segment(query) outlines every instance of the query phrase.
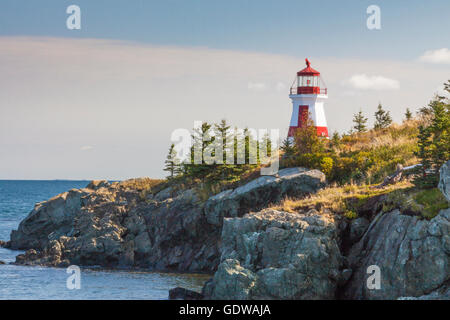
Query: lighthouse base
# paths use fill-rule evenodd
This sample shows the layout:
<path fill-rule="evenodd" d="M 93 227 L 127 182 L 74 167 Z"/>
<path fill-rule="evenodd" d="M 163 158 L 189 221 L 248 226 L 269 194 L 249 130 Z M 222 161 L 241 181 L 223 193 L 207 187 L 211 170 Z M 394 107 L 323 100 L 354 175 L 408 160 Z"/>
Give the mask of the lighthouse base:
<path fill-rule="evenodd" d="M 328 138 L 329 137 L 328 132 L 328 128 L 326 127 L 315 127 L 317 131 L 317 135 L 321 137 L 324 137 Z M 289 138 L 293 138 L 294 136 L 295 130 L 296 130 L 302 127 L 293 127 L 292 125 L 289 129 L 288 136 Z"/>

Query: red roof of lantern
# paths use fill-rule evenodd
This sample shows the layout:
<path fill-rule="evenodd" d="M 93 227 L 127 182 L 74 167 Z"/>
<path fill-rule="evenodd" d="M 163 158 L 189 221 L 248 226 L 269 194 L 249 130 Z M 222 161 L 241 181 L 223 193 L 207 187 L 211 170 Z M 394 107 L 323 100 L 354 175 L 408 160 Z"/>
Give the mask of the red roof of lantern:
<path fill-rule="evenodd" d="M 321 74 L 318 71 L 310 67 L 310 63 L 308 59 L 305 59 L 305 60 L 307 67 L 302 70 L 298 72 L 297 71 L 297 76 L 318 76 Z"/>

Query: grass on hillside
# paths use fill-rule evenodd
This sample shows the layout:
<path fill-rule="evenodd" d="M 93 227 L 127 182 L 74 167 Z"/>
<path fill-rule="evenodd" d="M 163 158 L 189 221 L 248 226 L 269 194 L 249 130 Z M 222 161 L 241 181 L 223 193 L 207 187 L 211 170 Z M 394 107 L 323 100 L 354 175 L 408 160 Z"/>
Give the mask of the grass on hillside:
<path fill-rule="evenodd" d="M 153 179 L 146 177 L 142 178 L 139 178 L 131 179 L 120 182 L 119 181 L 119 186 L 125 189 L 130 189 L 138 191 L 147 191 L 151 190 L 155 188 L 166 181 L 165 179 Z"/>
<path fill-rule="evenodd" d="M 382 212 L 388 212 L 397 208 L 401 211 L 410 214 L 416 215 L 422 218 L 430 219 L 437 215 L 440 210 L 448 208 L 450 206 L 438 188 L 421 190 L 414 187 L 414 185 L 408 181 L 403 181 L 396 184 L 387 186 L 383 188 L 378 189 L 368 185 L 357 185 L 353 184 L 344 186 L 331 186 L 323 189 L 314 194 L 302 199 L 285 198 L 280 204 L 271 206 L 275 209 L 294 213 L 314 208 L 322 213 L 328 210 L 351 219 L 358 218 L 361 208 L 366 204 L 369 199 L 382 195 L 386 195 L 381 201 L 380 205 Z"/>
<path fill-rule="evenodd" d="M 338 144 L 333 146 L 333 168 L 328 176 L 329 180 L 344 184 L 355 182 L 370 184 L 379 183 L 387 176 L 393 173 L 396 169 L 397 163 L 406 166 L 417 164 L 419 161 L 414 154 L 417 149 L 417 140 L 419 120 L 411 120 L 400 124 L 392 124 L 389 128 L 376 130 L 374 129 L 361 133 L 354 133 L 350 135 L 344 135 Z"/>

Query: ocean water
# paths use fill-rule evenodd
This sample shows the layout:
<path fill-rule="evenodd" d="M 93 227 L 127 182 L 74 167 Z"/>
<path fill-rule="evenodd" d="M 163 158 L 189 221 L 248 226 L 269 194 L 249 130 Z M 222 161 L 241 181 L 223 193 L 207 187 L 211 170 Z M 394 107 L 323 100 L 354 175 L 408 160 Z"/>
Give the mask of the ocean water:
<path fill-rule="evenodd" d="M 168 290 L 179 286 L 198 291 L 209 277 L 205 275 L 160 273 L 152 272 L 139 272 L 96 270 L 85 268 L 81 269 L 81 289 L 68 290 L 66 283 L 70 274 L 66 273 L 66 269 L 60 268 L 21 266 L 8 264 L 15 261 L 15 256 L 23 252 L 0 248 L 0 261 L 7 263 L 0 266 L 0 299 L 67 299 L 71 300 L 86 299 L 150 299 L 155 300 L 168 298 Z M 0 240 L 9 240 L 11 230 L 16 229 L 22 219 L 26 217 L 33 208 L 35 203 L 47 200 L 56 195 L 74 188 L 81 188 L 87 185 L 88 181 L 0 181 Z"/>

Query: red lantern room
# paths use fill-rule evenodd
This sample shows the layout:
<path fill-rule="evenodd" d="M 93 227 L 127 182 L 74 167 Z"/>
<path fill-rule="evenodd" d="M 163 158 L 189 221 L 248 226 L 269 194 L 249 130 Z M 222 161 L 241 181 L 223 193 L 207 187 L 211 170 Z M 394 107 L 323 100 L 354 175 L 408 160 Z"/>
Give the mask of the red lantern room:
<path fill-rule="evenodd" d="M 308 59 L 305 59 L 307 67 L 297 73 L 296 86 L 294 80 L 294 84 L 291 88 L 291 94 L 327 94 L 327 90 L 320 76 L 320 72 L 312 68 Z"/>

